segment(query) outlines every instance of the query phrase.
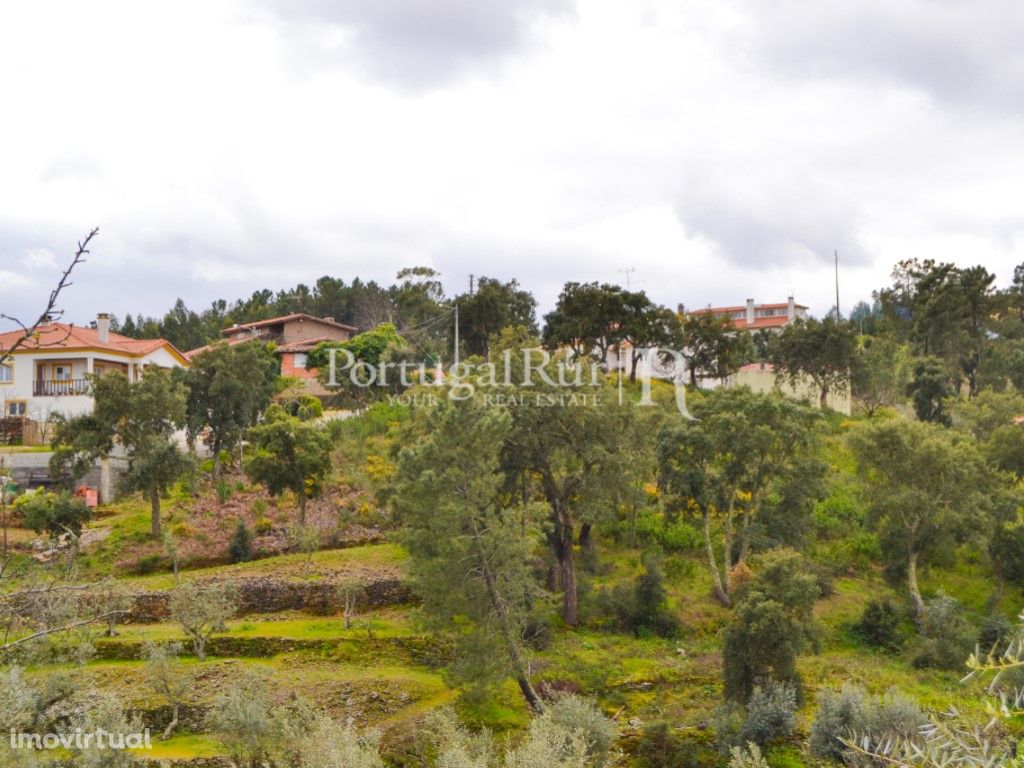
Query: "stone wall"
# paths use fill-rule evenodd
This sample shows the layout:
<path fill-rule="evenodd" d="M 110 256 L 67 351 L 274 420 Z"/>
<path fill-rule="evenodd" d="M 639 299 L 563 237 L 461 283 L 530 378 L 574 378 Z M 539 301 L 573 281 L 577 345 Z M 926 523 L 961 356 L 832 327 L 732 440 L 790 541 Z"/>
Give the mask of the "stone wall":
<path fill-rule="evenodd" d="M 300 611 L 317 615 L 335 615 L 342 611 L 344 604 L 335 581 L 297 582 L 270 577 L 253 578 L 234 580 L 239 596 L 238 615 Z M 359 610 L 411 603 L 417 600 L 410 587 L 397 577 L 387 575 L 364 583 L 364 595 L 359 603 Z M 155 623 L 169 620 L 170 591 L 154 591 L 136 594 L 134 607 L 125 622 L 132 623 Z"/>

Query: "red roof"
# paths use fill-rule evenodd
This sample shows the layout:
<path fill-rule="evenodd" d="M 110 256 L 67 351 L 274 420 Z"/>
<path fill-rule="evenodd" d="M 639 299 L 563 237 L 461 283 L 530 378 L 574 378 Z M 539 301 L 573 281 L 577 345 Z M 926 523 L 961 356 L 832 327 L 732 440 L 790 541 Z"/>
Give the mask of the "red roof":
<path fill-rule="evenodd" d="M 104 351 L 135 357 L 141 357 L 165 346 L 172 354 L 182 360 L 187 359 L 169 342 L 163 339 L 135 339 L 112 332 L 108 332 L 106 341 L 101 341 L 97 329 L 62 323 L 51 323 L 40 327 L 32 337 L 21 344 L 15 354 L 28 352 L 47 351 L 70 351 L 81 350 Z M 0 351 L 4 351 L 15 344 L 23 333 L 20 329 L 0 334 Z"/>

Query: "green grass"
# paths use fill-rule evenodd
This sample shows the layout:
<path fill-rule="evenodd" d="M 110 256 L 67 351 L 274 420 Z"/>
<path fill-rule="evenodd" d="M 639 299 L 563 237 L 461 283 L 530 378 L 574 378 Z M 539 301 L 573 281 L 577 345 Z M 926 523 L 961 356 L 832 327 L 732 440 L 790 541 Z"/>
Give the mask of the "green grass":
<path fill-rule="evenodd" d="M 343 618 L 284 618 L 252 617 L 228 622 L 226 631 L 215 636 L 277 638 L 301 640 L 357 639 L 371 635 L 381 638 L 411 636 L 413 632 L 410 620 L 399 612 L 391 611 L 382 611 L 357 617 L 351 629 L 345 629 Z M 146 641 L 187 640 L 178 625 L 171 623 L 142 625 L 123 625 L 118 628 L 118 639 L 132 641 Z"/>
<path fill-rule="evenodd" d="M 159 734 L 152 734 L 152 747 L 148 749 L 142 749 L 134 751 L 137 756 L 147 760 L 184 760 L 204 758 L 212 758 L 224 755 L 224 751 L 220 744 L 212 737 L 201 735 L 176 735 L 165 741 L 159 740 Z"/>
<path fill-rule="evenodd" d="M 272 575 L 297 581 L 315 580 L 322 577 L 321 570 L 336 570 L 385 568 L 393 570 L 402 564 L 406 558 L 404 550 L 396 544 L 379 544 L 332 550 L 324 550 L 314 553 L 311 564 L 307 567 L 307 555 L 302 553 L 288 554 L 241 563 L 183 571 L 179 574 L 183 580 L 212 577 L 223 578 Z M 175 584 L 173 574 L 161 573 L 142 576 L 125 577 L 124 583 L 131 588 L 150 590 L 172 589 Z"/>

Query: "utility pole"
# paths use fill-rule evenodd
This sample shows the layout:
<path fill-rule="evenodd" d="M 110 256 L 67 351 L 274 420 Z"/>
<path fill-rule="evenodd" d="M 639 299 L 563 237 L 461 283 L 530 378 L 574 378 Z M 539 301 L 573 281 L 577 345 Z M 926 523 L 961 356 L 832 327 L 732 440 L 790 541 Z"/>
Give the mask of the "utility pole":
<path fill-rule="evenodd" d="M 627 291 L 631 290 L 630 281 L 630 273 L 635 272 L 637 268 L 633 267 L 622 269 L 618 270 L 619 273 L 624 273 L 626 278 L 627 286 Z"/>
<path fill-rule="evenodd" d="M 470 295 L 474 294 L 474 275 L 471 273 L 469 276 L 469 291 Z"/>
<path fill-rule="evenodd" d="M 459 366 L 459 317 L 458 304 L 456 303 L 454 307 L 454 365 Z"/>
<path fill-rule="evenodd" d="M 839 300 L 839 280 L 838 263 L 839 265 L 838 251 L 834 250 L 835 266 L 835 279 L 836 301 L 836 318 L 837 320 L 841 319 L 840 305 Z"/>

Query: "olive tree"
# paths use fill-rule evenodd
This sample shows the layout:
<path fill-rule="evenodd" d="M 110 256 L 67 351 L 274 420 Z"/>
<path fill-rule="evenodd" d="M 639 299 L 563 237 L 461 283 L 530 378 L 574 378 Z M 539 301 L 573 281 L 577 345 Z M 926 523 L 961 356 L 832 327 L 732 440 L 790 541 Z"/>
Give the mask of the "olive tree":
<path fill-rule="evenodd" d="M 169 739 L 178 725 L 181 706 L 187 693 L 194 683 L 193 679 L 179 659 L 182 648 L 181 643 L 172 643 L 167 645 L 149 644 L 145 647 L 145 672 L 150 688 L 159 696 L 164 699 L 171 708 L 171 717 L 162 734 L 164 740 Z"/>
<path fill-rule="evenodd" d="M 171 592 L 170 605 L 171 615 L 191 640 L 196 656 L 201 660 L 205 659 L 205 648 L 210 637 L 216 632 L 224 630 L 226 621 L 237 613 L 237 592 L 233 584 L 222 582 L 202 582 L 192 580 L 177 587 Z"/>
<path fill-rule="evenodd" d="M 278 407 L 272 406 L 268 410 L 265 422 L 249 430 L 249 438 L 254 448 L 244 463 L 245 472 L 252 480 L 263 485 L 273 494 L 278 495 L 290 489 L 297 497 L 299 508 L 299 524 L 304 526 L 307 500 L 318 497 L 331 470 L 331 439 L 325 430 L 291 416 Z"/>
<path fill-rule="evenodd" d="M 999 479 L 986 464 L 976 445 L 939 426 L 900 418 L 861 427 L 850 436 L 851 444 L 865 482 L 865 492 L 870 504 L 869 522 L 877 532 L 887 559 L 905 567 L 907 584 L 919 627 L 925 610 L 918 582 L 918 569 L 931 559 L 989 528 L 994 503 L 1003 496 L 999 491 Z"/>

